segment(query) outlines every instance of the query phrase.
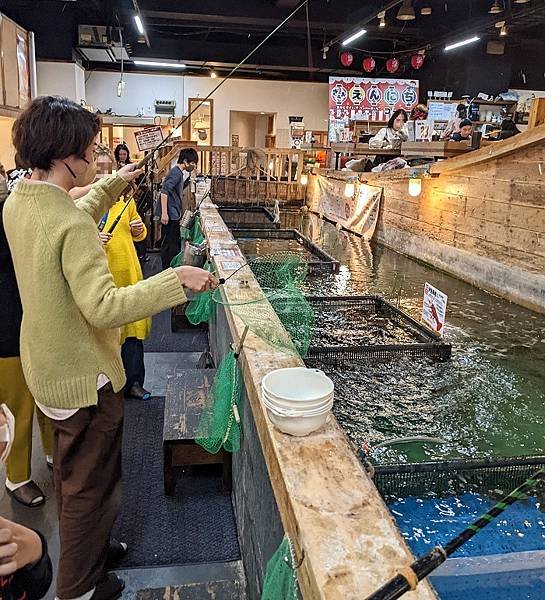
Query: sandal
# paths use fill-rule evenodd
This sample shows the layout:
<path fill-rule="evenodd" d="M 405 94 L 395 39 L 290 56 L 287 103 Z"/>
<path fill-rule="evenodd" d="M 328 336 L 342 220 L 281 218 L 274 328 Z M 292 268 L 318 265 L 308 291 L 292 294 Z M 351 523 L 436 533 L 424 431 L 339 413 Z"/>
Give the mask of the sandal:
<path fill-rule="evenodd" d="M 31 481 L 26 484 L 12 491 L 7 488 L 6 489 L 11 496 L 20 503 L 28 507 L 35 507 L 43 505 L 45 502 L 45 496 L 42 491 L 34 481 Z"/>

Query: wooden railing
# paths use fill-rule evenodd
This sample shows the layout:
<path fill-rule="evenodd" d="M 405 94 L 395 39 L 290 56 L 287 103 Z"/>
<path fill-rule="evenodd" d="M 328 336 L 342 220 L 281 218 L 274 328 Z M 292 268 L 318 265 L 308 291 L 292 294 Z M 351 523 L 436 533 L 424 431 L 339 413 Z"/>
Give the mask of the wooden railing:
<path fill-rule="evenodd" d="M 303 167 L 303 151 L 289 149 L 267 148 L 243 148 L 220 146 L 196 146 L 199 157 L 199 171 L 213 178 L 213 196 L 222 202 L 233 203 L 262 202 L 277 199 L 281 202 L 294 202 L 304 200 L 305 188 L 300 183 Z M 170 168 L 170 164 L 181 148 L 187 145 L 183 142 L 176 142 L 162 150 L 158 163 L 157 179 L 161 179 Z"/>

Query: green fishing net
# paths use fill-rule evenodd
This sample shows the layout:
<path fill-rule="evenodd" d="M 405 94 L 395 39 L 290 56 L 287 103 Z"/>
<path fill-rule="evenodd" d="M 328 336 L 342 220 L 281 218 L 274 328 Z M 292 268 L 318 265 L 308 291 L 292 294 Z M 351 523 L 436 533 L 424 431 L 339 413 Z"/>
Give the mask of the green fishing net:
<path fill-rule="evenodd" d="M 211 290 L 197 294 L 186 306 L 185 314 L 188 321 L 193 325 L 198 325 L 209 321 L 214 306 L 211 297 L 212 293 Z M 211 265 L 208 261 L 203 268 L 209 271 L 211 270 Z"/>
<path fill-rule="evenodd" d="M 235 351 L 231 350 L 225 357 L 218 368 L 207 403 L 200 420 L 195 441 L 210 453 L 216 454 L 222 448 L 229 452 L 234 452 L 240 450 L 241 428 L 239 410 L 242 388 L 242 378 L 239 364 L 235 356 Z"/>
<path fill-rule="evenodd" d="M 201 223 L 200 215 L 196 214 L 193 220 L 193 224 L 191 228 L 181 227 L 180 229 L 180 233 L 183 245 L 185 241 L 189 241 L 193 244 L 198 245 L 204 241 L 204 237 L 200 223 Z"/>
<path fill-rule="evenodd" d="M 265 577 L 262 590 L 261 600 L 298 600 L 297 581 L 293 554 L 289 538 L 285 537 L 276 551 L 267 564 Z"/>
<path fill-rule="evenodd" d="M 239 277 L 239 288 L 231 286 L 227 297 L 219 287 L 212 294 L 213 301 L 228 306 L 233 314 L 237 315 L 252 332 L 270 345 L 287 353 L 305 355 L 310 344 L 314 322 L 314 314 L 310 305 L 300 290 L 300 286 L 308 272 L 308 265 L 305 259 L 298 254 L 287 252 L 282 252 L 256 258 L 248 262 L 248 266 L 261 288 L 244 287 L 244 270 Z"/>

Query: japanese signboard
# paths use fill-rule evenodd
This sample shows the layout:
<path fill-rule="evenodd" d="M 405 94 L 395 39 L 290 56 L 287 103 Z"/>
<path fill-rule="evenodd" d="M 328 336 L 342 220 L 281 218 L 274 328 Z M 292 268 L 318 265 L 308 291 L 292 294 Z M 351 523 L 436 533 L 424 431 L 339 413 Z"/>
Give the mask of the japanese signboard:
<path fill-rule="evenodd" d="M 153 149 L 159 145 L 163 140 L 163 135 L 162 130 L 160 126 L 155 126 L 151 127 L 148 127 L 142 130 L 138 131 L 134 133 L 136 141 L 139 151 L 144 151 Z"/>
<path fill-rule="evenodd" d="M 435 332 L 442 335 L 443 333 L 446 315 L 446 311 L 448 296 L 426 282 L 425 284 L 422 317 L 422 321 Z"/>
<path fill-rule="evenodd" d="M 418 92 L 419 84 L 418 80 L 392 79 L 378 79 L 354 77 L 329 77 L 329 122 L 344 121 L 346 127 L 354 120 L 388 121 L 393 112 L 398 109 L 403 109 L 409 112 L 418 102 Z M 331 138 L 330 131 L 330 141 L 336 141 Z"/>

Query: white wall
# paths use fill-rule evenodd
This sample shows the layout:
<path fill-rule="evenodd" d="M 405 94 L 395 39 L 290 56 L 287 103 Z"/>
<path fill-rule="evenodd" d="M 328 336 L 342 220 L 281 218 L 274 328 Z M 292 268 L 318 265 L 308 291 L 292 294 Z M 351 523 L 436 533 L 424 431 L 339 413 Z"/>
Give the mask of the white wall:
<path fill-rule="evenodd" d="M 255 140 L 255 146 L 263 148 L 265 147 L 265 142 L 266 136 L 268 132 L 268 127 L 269 115 L 256 115 Z"/>
<path fill-rule="evenodd" d="M 230 79 L 214 95 L 214 143 L 218 145 L 229 145 L 230 111 L 241 111 L 277 113 L 277 128 L 288 130 L 288 115 L 303 115 L 306 129 L 327 130 L 328 106 L 328 84 L 322 83 L 285 82 L 261 80 Z M 110 108 L 118 115 L 136 115 L 143 109 L 144 114 L 154 115 L 153 107 L 155 99 L 175 99 L 177 104 L 176 115 L 187 113 L 188 97 L 205 97 L 220 80 L 203 77 L 176 75 L 125 74 L 126 90 L 123 98 L 118 98 L 116 94 L 119 75 L 115 73 L 95 71 L 87 74 L 86 93 L 87 102 L 95 108 L 104 111 Z"/>
<path fill-rule="evenodd" d="M 67 97 L 79 103 L 82 100 L 86 100 L 85 85 L 85 72 L 82 67 L 75 63 L 49 62 L 43 62 L 41 61 L 37 63 L 37 91 L 38 95 L 59 95 Z"/>

